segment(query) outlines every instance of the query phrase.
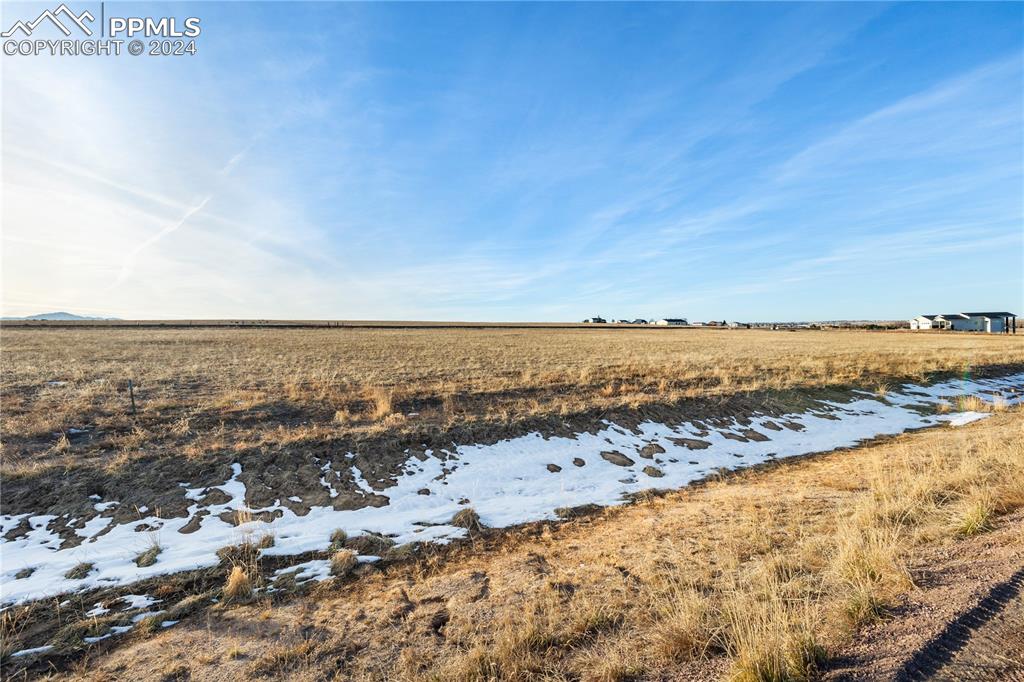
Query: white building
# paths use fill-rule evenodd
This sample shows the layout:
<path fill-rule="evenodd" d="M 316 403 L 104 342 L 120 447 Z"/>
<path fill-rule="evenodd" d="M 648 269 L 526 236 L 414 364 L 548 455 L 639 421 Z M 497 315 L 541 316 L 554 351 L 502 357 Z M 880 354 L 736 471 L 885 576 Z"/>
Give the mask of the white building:
<path fill-rule="evenodd" d="M 915 330 L 940 329 L 959 331 L 975 331 L 989 333 L 1016 333 L 1016 315 L 1008 312 L 966 312 L 960 313 L 929 315 L 920 315 L 910 320 L 910 329 Z"/>
<path fill-rule="evenodd" d="M 1016 322 L 1016 316 L 1012 313 L 1004 312 L 971 312 L 961 313 L 959 318 L 951 321 L 952 329 L 963 331 L 978 331 L 988 333 L 1002 333 L 1012 330 L 1015 334 Z"/>
<path fill-rule="evenodd" d="M 687 320 L 680 318 L 665 318 L 657 320 L 654 324 L 660 326 L 687 326 Z"/>
<path fill-rule="evenodd" d="M 909 321 L 911 330 L 945 329 L 949 329 L 949 324 L 943 315 L 919 315 Z"/>

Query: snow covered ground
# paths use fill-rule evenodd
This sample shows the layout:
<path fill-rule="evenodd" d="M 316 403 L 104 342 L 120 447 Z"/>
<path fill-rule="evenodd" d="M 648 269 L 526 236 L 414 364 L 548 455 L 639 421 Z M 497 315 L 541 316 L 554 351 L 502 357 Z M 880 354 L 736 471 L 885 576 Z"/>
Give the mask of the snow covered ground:
<path fill-rule="evenodd" d="M 346 511 L 314 506 L 302 516 L 278 501 L 270 507 L 251 509 L 252 514 L 280 510 L 281 515 L 269 522 L 256 520 L 236 526 L 218 517 L 223 513 L 246 509 L 244 483 L 239 480 L 242 464 L 233 464 L 233 476 L 215 488 L 191 488 L 180 482 L 182 495 L 191 502 L 186 518 L 162 519 L 141 506 L 139 520 L 120 524 L 101 514 L 117 506 L 117 500 L 93 500 L 98 515 L 76 531 L 85 541 L 68 547 L 51 527 L 54 515 L 0 515 L 0 536 L 27 521 L 32 530 L 0 543 L 0 604 L 18 603 L 58 594 L 128 584 L 148 577 L 217 565 L 217 549 L 271 533 L 275 545 L 261 551 L 264 555 L 285 556 L 329 548 L 331 531 L 343 529 L 351 536 L 372 532 L 387 535 L 400 544 L 415 541 L 444 542 L 467 532 L 449 523 L 458 510 L 472 506 L 486 526 L 497 527 L 556 517 L 555 509 L 586 504 L 610 505 L 621 502 L 625 495 L 648 488 L 677 488 L 722 468 L 733 469 L 784 458 L 850 446 L 871 437 L 939 424 L 962 425 L 988 415 L 978 412 L 931 414 L 934 405 L 956 396 L 975 395 L 991 402 L 997 395 L 1009 405 L 1023 400 L 1024 373 L 996 379 L 952 381 L 925 387 L 908 384 L 881 396 L 860 392 L 852 402 L 822 402 L 810 411 L 780 416 L 749 414 L 749 422 L 710 426 L 699 422 L 672 426 L 644 421 L 634 431 L 609 422 L 600 432 L 547 438 L 535 433 L 489 445 L 467 445 L 408 459 L 393 488 L 374 492 L 356 467 L 350 468 L 360 488 L 387 496 L 388 505 Z M 278 572 L 297 571 L 297 579 L 324 579 L 327 563 L 316 559 Z M 154 545 L 161 548 L 153 565 L 136 566 L 135 558 Z M 339 474 L 326 463 L 319 483 L 329 490 Z M 82 563 L 91 565 L 84 577 L 68 578 L 65 574 Z M 204 498 L 216 489 L 223 492 L 220 504 L 204 504 Z"/>

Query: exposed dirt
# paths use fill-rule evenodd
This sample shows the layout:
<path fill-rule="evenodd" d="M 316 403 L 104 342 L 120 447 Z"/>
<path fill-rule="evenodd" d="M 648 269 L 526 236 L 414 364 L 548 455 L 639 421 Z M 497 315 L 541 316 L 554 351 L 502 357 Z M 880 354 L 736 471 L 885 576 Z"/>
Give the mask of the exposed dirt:
<path fill-rule="evenodd" d="M 917 588 L 887 618 L 861 631 L 853 643 L 836 654 L 824 679 L 837 681 L 864 680 L 1024 680 L 1024 512 L 1019 511 L 1007 517 L 997 531 L 924 553 L 911 566 Z"/>

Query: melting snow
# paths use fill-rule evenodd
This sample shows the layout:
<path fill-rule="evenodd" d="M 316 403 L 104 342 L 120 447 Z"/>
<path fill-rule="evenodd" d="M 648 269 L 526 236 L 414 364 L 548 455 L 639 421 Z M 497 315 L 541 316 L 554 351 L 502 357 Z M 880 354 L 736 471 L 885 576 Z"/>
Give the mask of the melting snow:
<path fill-rule="evenodd" d="M 273 510 L 281 516 L 270 521 L 255 520 L 237 527 L 218 518 L 221 514 L 247 508 L 241 464 L 233 464 L 230 479 L 213 488 L 191 488 L 179 483 L 190 503 L 186 518 L 162 519 L 150 515 L 121 525 L 106 517 L 94 517 L 75 531 L 86 540 L 79 546 L 61 549 L 61 538 L 49 527 L 55 515 L 0 515 L 0 532 L 5 533 L 27 519 L 31 530 L 15 539 L 0 541 L 4 561 L 0 577 L 0 603 L 9 604 L 65 593 L 132 583 L 153 576 L 217 565 L 216 550 L 268 532 L 275 535 L 275 545 L 261 551 L 266 555 L 286 556 L 328 549 L 332 530 L 343 529 L 351 536 L 372 532 L 387 535 L 400 544 L 415 541 L 446 541 L 466 533 L 448 522 L 468 501 L 487 526 L 498 527 L 555 517 L 554 509 L 587 504 L 611 505 L 623 501 L 624 495 L 651 487 L 678 488 L 722 468 L 734 469 L 771 460 L 852 446 L 865 439 L 943 423 L 962 425 L 987 416 L 983 413 L 925 414 L 919 409 L 961 395 L 975 395 L 988 400 L 1000 393 L 1007 404 L 1020 403 L 1024 374 L 996 379 L 952 381 L 925 387 L 908 384 L 881 397 L 860 393 L 857 401 L 824 403 L 809 412 L 780 416 L 752 415 L 750 425 L 735 423 L 704 432 L 689 422 L 674 426 L 645 421 L 631 431 L 609 422 L 598 432 L 546 438 L 534 433 L 488 445 L 464 445 L 428 455 L 423 462 L 411 455 L 393 486 L 376 492 L 355 466 L 349 471 L 363 492 L 389 497 L 387 506 L 347 510 L 313 506 L 303 517 L 280 505 L 251 510 L 253 514 Z M 160 558 L 150 567 L 137 567 L 133 558 L 149 547 L 149 539 L 134 530 L 141 523 L 162 525 Z M 295 572 L 298 580 L 321 580 L 329 574 L 329 561 L 312 560 L 282 570 L 277 573 Z M 322 464 L 320 482 L 334 498 L 339 495 L 332 482 L 339 478 L 329 462 Z M 83 580 L 68 580 L 63 574 L 82 561 L 95 566 Z M 211 489 L 223 490 L 228 500 L 218 505 L 202 503 Z M 129 595 L 131 608 L 147 608 L 155 602 L 146 595 Z M 639 450 L 652 443 L 665 450 L 649 459 L 639 457 Z M 768 440 L 736 440 L 748 427 L 762 433 Z M 765 422 L 798 422 L 800 430 L 770 428 Z M 600 456 L 611 450 L 622 454 L 622 467 Z M 198 529 L 190 533 L 177 532 L 202 513 Z M 704 440 L 708 445 L 692 451 L 682 439 Z M 14 575 L 25 567 L 35 569 L 27 578 L 15 579 Z M 115 505 L 93 496 L 97 509 Z M 135 622 L 161 612 L 138 613 Z M 140 517 L 149 511 L 139 506 Z"/>
<path fill-rule="evenodd" d="M 52 645 L 47 645 L 38 647 L 27 649 L 15 652 L 11 654 L 11 657 L 17 657 L 47 652 L 53 649 L 55 647 Z"/>
<path fill-rule="evenodd" d="M 132 610 L 136 609 L 147 608 L 153 604 L 160 602 L 160 600 L 148 595 L 141 595 L 129 594 L 127 595 L 123 595 L 120 599 L 127 604 L 124 610 Z"/>
<path fill-rule="evenodd" d="M 952 426 L 962 426 L 991 416 L 990 413 L 983 413 L 971 411 L 965 412 L 953 415 L 942 415 L 937 418 L 943 421 L 947 421 Z"/>
<path fill-rule="evenodd" d="M 351 472 L 354 480 L 357 486 L 362 490 L 370 494 L 375 494 L 376 492 L 368 483 L 363 476 L 360 470 L 356 467 L 352 465 Z"/>

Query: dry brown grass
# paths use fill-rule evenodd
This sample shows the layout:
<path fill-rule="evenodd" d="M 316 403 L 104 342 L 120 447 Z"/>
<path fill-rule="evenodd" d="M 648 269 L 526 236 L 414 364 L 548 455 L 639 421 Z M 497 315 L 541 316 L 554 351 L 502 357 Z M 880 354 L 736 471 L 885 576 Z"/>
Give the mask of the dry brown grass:
<path fill-rule="evenodd" d="M 141 553 L 135 558 L 135 563 L 140 567 L 147 567 L 156 563 L 158 557 L 162 550 L 162 548 L 158 541 L 155 538 L 151 538 L 149 547 Z"/>
<path fill-rule="evenodd" d="M 453 526 L 464 528 L 472 532 L 482 531 L 484 527 L 478 514 L 474 509 L 466 507 L 454 514 L 450 522 Z"/>
<path fill-rule="evenodd" d="M 94 569 L 94 564 L 87 562 L 81 562 L 68 571 L 65 575 L 66 578 L 76 580 L 84 579 Z"/>
<path fill-rule="evenodd" d="M 51 329 L 3 328 L 0 426 L 5 434 L 4 469 L 21 471 L 96 457 L 112 468 L 161 453 L 202 457 L 205 453 L 317 442 L 340 437 L 367 438 L 460 429 L 515 425 L 529 419 L 563 420 L 579 414 L 675 403 L 684 398 L 722 396 L 751 391 L 855 384 L 878 387 L 880 395 L 899 378 L 924 378 L 932 372 L 964 372 L 975 366 L 1024 364 L 1024 336 L 838 331 L 776 332 L 756 330 L 405 329 Z M 139 414 L 129 415 L 127 379 L 134 381 Z M 69 429 L 89 427 L 89 436 L 74 436 Z"/>
<path fill-rule="evenodd" d="M 342 577 L 346 576 L 353 571 L 358 564 L 357 556 L 353 551 L 346 549 L 340 549 L 331 554 L 330 565 L 330 573 L 336 577 Z"/>
<path fill-rule="evenodd" d="M 240 565 L 236 565 L 232 567 L 223 590 L 223 594 L 225 602 L 240 602 L 250 599 L 253 593 L 252 581 L 244 567 Z"/>

